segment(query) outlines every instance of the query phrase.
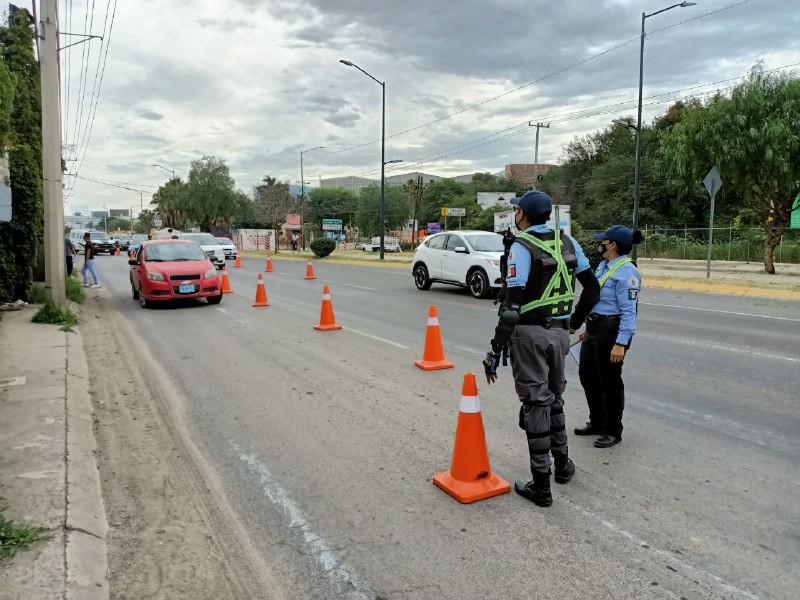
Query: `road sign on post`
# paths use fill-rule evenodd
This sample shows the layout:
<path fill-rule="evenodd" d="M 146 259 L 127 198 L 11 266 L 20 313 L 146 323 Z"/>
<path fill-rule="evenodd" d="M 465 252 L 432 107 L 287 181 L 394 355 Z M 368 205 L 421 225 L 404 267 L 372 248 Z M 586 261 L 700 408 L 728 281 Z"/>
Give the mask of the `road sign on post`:
<path fill-rule="evenodd" d="M 446 216 L 458 217 L 462 217 L 466 215 L 466 208 L 446 208 L 447 213 Z"/>
<path fill-rule="evenodd" d="M 790 229 L 800 229 L 800 194 L 798 194 L 793 203 L 790 216 Z"/>
<path fill-rule="evenodd" d="M 714 217 L 715 195 L 722 186 L 722 180 L 716 168 L 713 166 L 703 181 L 703 182 L 711 198 L 710 215 L 708 248 L 707 261 L 707 278 L 710 278 L 713 237 L 713 223 Z"/>
<path fill-rule="evenodd" d="M 343 219 L 322 219 L 322 231 L 342 231 L 343 225 Z"/>

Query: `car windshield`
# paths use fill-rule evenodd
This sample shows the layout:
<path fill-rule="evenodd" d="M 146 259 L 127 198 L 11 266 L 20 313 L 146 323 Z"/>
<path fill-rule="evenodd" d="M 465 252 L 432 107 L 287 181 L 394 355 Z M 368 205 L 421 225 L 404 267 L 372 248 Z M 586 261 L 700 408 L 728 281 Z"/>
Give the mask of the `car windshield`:
<path fill-rule="evenodd" d="M 169 243 L 165 244 L 152 244 L 146 246 L 145 258 L 146 262 L 200 261 L 205 259 L 206 255 L 200 247 L 192 243 Z"/>
<path fill-rule="evenodd" d="M 218 243 L 222 245 L 231 245 L 233 244 L 231 240 L 227 238 L 215 238 Z"/>
<path fill-rule="evenodd" d="M 142 241 L 147 239 L 147 235 L 145 234 L 134 234 L 132 239 L 136 241 Z"/>
<path fill-rule="evenodd" d="M 181 238 L 192 241 L 202 245 L 219 245 L 217 241 L 211 234 L 203 233 L 196 234 L 184 234 Z"/>
<path fill-rule="evenodd" d="M 496 234 L 465 234 L 464 237 L 473 249 L 473 250 L 481 252 L 503 252 L 504 250 L 501 236 Z"/>

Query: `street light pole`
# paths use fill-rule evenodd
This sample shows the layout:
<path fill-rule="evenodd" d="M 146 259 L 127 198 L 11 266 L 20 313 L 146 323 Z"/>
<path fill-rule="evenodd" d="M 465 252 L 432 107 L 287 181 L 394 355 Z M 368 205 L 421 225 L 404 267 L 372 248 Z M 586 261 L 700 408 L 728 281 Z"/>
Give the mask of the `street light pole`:
<path fill-rule="evenodd" d="M 174 170 L 170 169 L 158 164 L 152 164 L 151 166 L 159 168 L 171 173 L 172 175 L 172 179 L 176 179 L 175 172 Z"/>
<path fill-rule="evenodd" d="M 385 124 L 386 86 L 385 81 L 381 81 L 370 74 L 351 61 L 347 60 L 340 60 L 341 63 L 347 66 L 354 67 L 379 84 L 382 88 L 382 116 L 381 139 L 381 176 L 380 199 L 379 215 L 380 241 L 380 260 L 384 260 L 385 224 L 385 215 L 384 213 L 385 199 Z"/>
<path fill-rule="evenodd" d="M 636 142 L 635 174 L 634 191 L 633 229 L 635 232 L 638 228 L 640 196 L 641 162 L 642 113 L 643 85 L 643 68 L 644 46 L 646 34 L 645 29 L 645 21 L 648 18 L 678 7 L 686 7 L 695 6 L 695 2 L 684 1 L 654 12 L 649 14 L 643 12 L 641 18 L 640 49 L 639 80 L 637 117 L 636 133 L 637 137 Z M 635 261 L 638 255 L 636 245 L 634 245 L 632 251 L 632 259 Z"/>

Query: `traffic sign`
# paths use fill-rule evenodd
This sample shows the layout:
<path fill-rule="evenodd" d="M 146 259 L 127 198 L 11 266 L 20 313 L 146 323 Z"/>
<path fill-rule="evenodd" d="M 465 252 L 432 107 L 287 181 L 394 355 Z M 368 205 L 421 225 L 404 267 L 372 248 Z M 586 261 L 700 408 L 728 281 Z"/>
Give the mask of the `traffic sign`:
<path fill-rule="evenodd" d="M 159 229 L 162 227 L 163 223 L 162 219 L 160 218 L 155 218 L 153 223 L 155 228 Z"/>
<path fill-rule="evenodd" d="M 800 194 L 797 195 L 792 206 L 790 218 L 790 229 L 800 229 Z"/>
<path fill-rule="evenodd" d="M 440 216 L 445 217 L 447 217 L 449 209 L 444 207 L 442 208 L 441 209 Z"/>
<path fill-rule="evenodd" d="M 462 217 L 466 215 L 466 208 L 447 208 L 443 210 L 448 211 L 442 216 L 457 217 Z"/>
<path fill-rule="evenodd" d="M 713 202 L 713 200 L 716 194 L 722 186 L 722 181 L 720 176 L 718 172 L 715 167 L 712 167 L 703 181 L 704 184 Z"/>
<path fill-rule="evenodd" d="M 322 219 L 322 229 L 325 231 L 341 231 L 343 222 L 342 219 Z"/>

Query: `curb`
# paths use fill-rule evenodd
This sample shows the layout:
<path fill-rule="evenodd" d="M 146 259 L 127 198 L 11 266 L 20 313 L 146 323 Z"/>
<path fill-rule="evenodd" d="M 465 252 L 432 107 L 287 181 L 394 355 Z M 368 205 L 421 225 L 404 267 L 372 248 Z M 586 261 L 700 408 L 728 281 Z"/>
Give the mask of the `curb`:
<path fill-rule="evenodd" d="M 800 291 L 780 289 L 772 289 L 755 286 L 750 286 L 722 283 L 710 283 L 675 280 L 670 276 L 645 275 L 645 287 L 699 292 L 765 298 L 776 300 L 789 300 L 800 301 Z"/>
<path fill-rule="evenodd" d="M 77 600 L 107 600 L 109 596 L 107 577 L 107 550 L 106 539 L 108 528 L 101 490 L 100 479 L 95 457 L 96 445 L 93 429 L 93 411 L 89 391 L 89 371 L 82 336 L 78 328 L 75 334 L 67 336 L 66 417 L 66 466 L 67 472 L 65 537 L 66 541 L 66 598 Z"/>

